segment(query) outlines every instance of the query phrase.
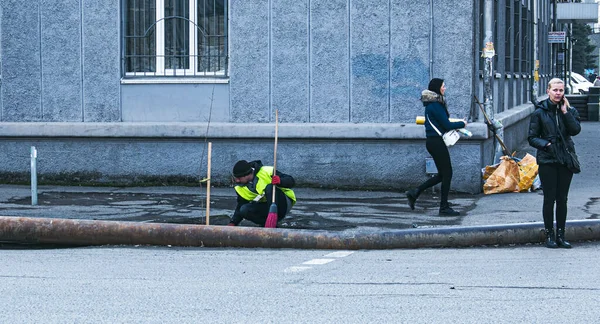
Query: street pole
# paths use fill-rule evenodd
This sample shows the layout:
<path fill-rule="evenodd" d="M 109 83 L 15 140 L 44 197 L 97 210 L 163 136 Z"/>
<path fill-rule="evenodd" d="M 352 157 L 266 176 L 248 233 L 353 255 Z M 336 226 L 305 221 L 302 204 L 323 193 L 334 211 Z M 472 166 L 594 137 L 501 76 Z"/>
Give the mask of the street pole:
<path fill-rule="evenodd" d="M 533 75 L 531 101 L 534 102 L 537 102 L 539 83 L 539 68 L 538 45 L 538 22 L 537 1 L 535 0 L 533 2 L 533 60 L 534 64 Z"/>
<path fill-rule="evenodd" d="M 552 51 L 551 55 L 552 63 L 552 77 L 557 77 L 558 75 L 558 64 L 557 66 L 558 58 L 558 48 L 559 48 L 558 44 L 552 43 L 554 44 L 551 44 Z M 553 10 L 552 11 L 553 15 L 552 20 L 552 31 L 557 31 L 557 0 L 553 0 L 552 2 L 553 6 Z"/>
<path fill-rule="evenodd" d="M 482 54 L 484 58 L 483 80 L 484 88 L 484 105 L 485 111 L 492 124 L 490 127 L 494 127 L 497 135 L 503 140 L 503 131 L 500 123 L 496 122 L 494 118 L 495 113 L 493 105 L 493 91 L 492 87 L 493 77 L 493 57 L 495 56 L 495 52 L 493 40 L 493 14 L 494 0 L 485 0 L 484 5 L 484 40 L 485 46 Z M 500 158 L 503 154 L 502 148 L 498 140 L 496 141 L 494 157 L 494 162 L 500 160 Z"/>
<path fill-rule="evenodd" d="M 569 63 L 568 67 L 569 75 L 565 77 L 567 77 L 568 78 L 570 85 L 571 83 L 572 66 L 573 44 L 573 24 L 569 22 L 568 26 L 569 30 L 568 36 L 569 56 Z M 573 89 L 573 86 L 571 86 L 571 89 Z"/>
<path fill-rule="evenodd" d="M 493 0 L 485 0 L 484 7 L 484 38 L 485 48 L 483 49 L 484 63 L 483 83 L 484 85 L 484 105 L 487 116 L 494 119 L 493 100 L 492 82 L 493 78 L 493 58 L 495 55 L 493 40 L 492 22 L 493 18 Z"/>

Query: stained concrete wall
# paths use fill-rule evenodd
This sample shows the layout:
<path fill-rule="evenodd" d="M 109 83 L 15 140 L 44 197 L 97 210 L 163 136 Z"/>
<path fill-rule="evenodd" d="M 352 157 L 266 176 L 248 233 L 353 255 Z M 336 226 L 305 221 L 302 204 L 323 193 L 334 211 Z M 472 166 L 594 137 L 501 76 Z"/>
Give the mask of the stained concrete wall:
<path fill-rule="evenodd" d="M 455 0 L 436 3 L 432 13 L 429 3 L 400 0 L 267 1 L 251 1 L 233 0 L 230 4 L 230 87 L 219 92 L 219 107 L 230 102 L 228 122 L 272 122 L 275 108 L 281 112 L 281 122 L 324 123 L 384 123 L 409 122 L 423 110 L 419 100 L 420 92 L 426 87 L 431 74 L 447 80 L 450 109 L 454 116 L 466 116 L 470 108 L 470 93 L 474 87 L 471 65 L 474 59 L 473 46 L 473 4 L 467 1 Z M 141 106 L 150 106 L 138 121 L 161 119 L 166 115 L 159 111 L 161 102 L 170 101 L 173 108 L 185 111 L 190 102 L 184 100 L 173 100 L 173 93 L 192 93 L 191 98 L 199 96 L 187 85 L 163 85 L 159 90 L 156 85 L 144 84 L 131 89 L 120 81 L 120 1 L 24 1 L 6 0 L 1 3 L 3 11 L 10 9 L 11 15 L 3 15 L 2 26 L 2 121 L 21 122 L 35 121 L 106 122 L 134 119 Z M 183 113 L 178 121 L 188 121 L 189 113 Z M 203 103 L 201 115 L 206 115 L 209 106 Z M 430 48 L 429 36 L 433 31 L 434 47 Z M 429 14 L 433 14 L 433 27 L 429 22 Z M 431 70 L 429 52 L 433 51 Z"/>
<path fill-rule="evenodd" d="M 172 181 L 195 183 L 206 175 L 206 148 L 201 140 L 172 140 L 150 139 L 138 140 L 133 143 L 128 139 L 70 139 L 66 141 L 57 141 L 49 139 L 25 139 L 0 140 L 0 150 L 10 155 L 11 159 L 0 158 L 4 165 L 0 178 L 4 181 L 6 176 L 28 181 L 29 147 L 34 145 L 39 153 L 37 165 L 40 181 L 59 180 L 74 183 L 84 182 L 121 184 L 140 183 L 163 184 Z M 276 162 L 278 170 L 291 174 L 296 178 L 299 186 L 357 189 L 385 189 L 404 190 L 418 185 L 427 179 L 425 172 L 425 160 L 428 156 L 421 142 L 403 143 L 392 140 L 365 141 L 361 140 L 317 141 L 281 140 L 279 148 L 283 153 Z M 231 162 L 241 158 L 260 159 L 267 165 L 273 165 L 273 143 L 269 140 L 255 140 L 251 143 L 213 140 L 212 162 L 212 184 L 218 186 L 230 185 Z M 464 142 L 452 151 L 452 162 L 455 166 L 453 190 L 477 193 L 481 184 L 479 172 L 470 172 L 480 169 L 480 144 Z"/>
<path fill-rule="evenodd" d="M 229 84 L 204 84 L 193 83 L 189 84 L 122 84 L 121 89 L 122 122 L 177 122 L 181 121 L 190 122 L 226 122 L 230 121 L 229 104 Z"/>
<path fill-rule="evenodd" d="M 212 178 L 215 185 L 229 185 L 231 166 L 239 159 L 260 159 L 266 164 L 273 164 L 273 125 L 266 123 L 240 123 L 234 127 L 229 123 L 193 123 L 138 123 L 120 122 L 116 123 L 30 123 L 0 124 L 0 150 L 6 153 L 0 156 L 3 167 L 0 177 L 4 182 L 8 176 L 27 181 L 30 146 L 36 146 L 38 153 L 38 170 L 42 179 L 70 179 L 75 182 L 82 181 L 127 183 L 133 180 L 163 183 L 169 180 L 194 182 L 207 171 L 205 135 L 213 143 L 212 162 Z M 373 189 L 391 188 L 401 190 L 418 184 L 426 179 L 425 160 L 428 155 L 424 147 L 424 132 L 422 126 L 395 124 L 391 127 L 381 124 L 354 124 L 350 128 L 343 124 L 321 124 L 287 123 L 281 125 L 278 149 L 278 169 L 293 174 L 299 186 L 316 186 Z M 452 159 L 455 169 L 454 190 L 477 193 L 480 189 L 481 143 L 486 141 L 486 126 L 473 125 L 474 136 L 471 140 L 460 140 L 458 145 L 452 148 Z"/>
<path fill-rule="evenodd" d="M 213 178 L 216 183 L 227 184 L 231 165 L 238 159 L 261 159 L 268 164 L 272 163 L 274 109 L 280 110 L 280 146 L 278 150 L 278 166 L 296 177 L 300 185 L 404 189 L 422 182 L 425 177 L 424 127 L 414 124 L 414 117 L 424 112 L 419 97 L 432 75 L 446 79 L 449 107 L 453 117 L 465 117 L 471 109 L 471 95 L 477 87 L 474 13 L 476 7 L 469 0 L 434 1 L 433 12 L 428 2 L 397 0 L 334 0 L 230 1 L 230 77 L 227 84 L 183 84 L 129 83 L 120 79 L 120 1 L 29 1 L 3 0 L 0 4 L 0 50 L 2 54 L 0 94 L 0 149 L 8 153 L 0 157 L 0 178 L 27 176 L 29 147 L 34 144 L 40 152 L 39 172 L 49 177 L 125 182 L 141 178 L 149 179 L 198 177 L 205 172 L 205 141 L 213 141 Z M 476 134 L 472 139 L 461 140 L 451 153 L 455 171 L 452 189 L 468 192 L 481 191 L 480 169 L 493 149 L 484 124 L 474 123 L 468 128 Z M 522 115 L 507 128 L 508 133 L 522 134 Z M 213 89 L 216 97 L 208 101 Z M 212 124 L 203 124 L 210 117 Z M 433 48 L 429 37 L 433 33 Z"/>
<path fill-rule="evenodd" d="M 45 121 L 76 122 L 103 122 L 120 120 L 120 77 L 119 0 L 99 1 L 69 1 L 65 0 L 43 1 L 27 1 L 5 0 L 0 3 L 2 10 L 2 68 L 2 121 L 11 122 Z"/>
<path fill-rule="evenodd" d="M 230 31 L 231 71 L 231 121 L 265 122 L 273 119 L 275 108 L 280 111 L 282 122 L 378 123 L 409 122 L 422 113 L 423 107 L 419 100 L 421 91 L 427 87 L 431 74 L 447 80 L 450 109 L 454 115 L 464 117 L 468 115 L 473 85 L 472 64 L 474 60 L 473 45 L 473 6 L 472 2 L 456 0 L 436 2 L 433 11 L 433 73 L 430 69 L 430 2 L 376 0 L 372 1 L 352 0 L 314 1 L 305 0 L 275 1 L 254 1 L 232 0 L 230 5 L 231 25 Z"/>

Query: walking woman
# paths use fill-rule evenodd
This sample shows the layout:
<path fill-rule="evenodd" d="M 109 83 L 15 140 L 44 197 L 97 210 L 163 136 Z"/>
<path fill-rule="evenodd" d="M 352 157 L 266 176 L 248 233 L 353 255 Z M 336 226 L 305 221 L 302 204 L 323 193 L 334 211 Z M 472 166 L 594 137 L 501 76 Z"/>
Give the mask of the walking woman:
<path fill-rule="evenodd" d="M 441 182 L 441 201 L 439 211 L 439 215 L 444 216 L 458 216 L 460 213 L 451 208 L 448 202 L 448 196 L 450 188 L 452 176 L 452 168 L 451 161 L 448 149 L 442 138 L 434 128 L 437 128 L 442 134 L 453 129 L 457 129 L 466 127 L 467 121 L 452 122 L 448 119 L 450 115 L 448 111 L 444 95 L 446 90 L 445 84 L 443 79 L 435 78 L 430 81 L 427 89 L 422 92 L 421 100 L 425 108 L 426 149 L 432 157 L 435 163 L 438 172 L 436 176 L 429 179 L 415 189 L 409 190 L 406 194 L 410 208 L 414 210 L 416 200 L 423 191 Z"/>
<path fill-rule="evenodd" d="M 528 138 L 529 144 L 538 150 L 536 156 L 539 167 L 539 174 L 544 195 L 542 211 L 546 237 L 546 247 L 551 248 L 571 248 L 571 244 L 564 237 L 567 214 L 567 198 L 573 174 L 565 165 L 564 158 L 567 154 L 566 149 L 576 152 L 571 137 L 580 133 L 581 129 L 578 111 L 570 106 L 568 100 L 564 96 L 564 82 L 560 79 L 554 78 L 549 81 L 547 90 L 548 98 L 538 104 L 530 119 Z M 555 240 L 554 227 L 554 207 L 556 201 L 556 217 L 557 231 Z"/>

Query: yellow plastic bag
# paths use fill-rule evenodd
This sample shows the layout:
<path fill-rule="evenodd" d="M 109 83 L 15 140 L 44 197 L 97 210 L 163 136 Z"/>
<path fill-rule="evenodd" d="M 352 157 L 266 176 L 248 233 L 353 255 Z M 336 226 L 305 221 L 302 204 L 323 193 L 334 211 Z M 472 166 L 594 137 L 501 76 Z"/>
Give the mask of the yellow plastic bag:
<path fill-rule="evenodd" d="M 490 194 L 510 192 L 519 192 L 519 181 L 520 177 L 519 172 L 519 167 L 515 161 L 508 156 L 502 156 L 500 164 L 494 172 L 488 177 L 483 186 L 484 194 Z"/>
<path fill-rule="evenodd" d="M 532 187 L 534 180 L 538 174 L 538 170 L 539 166 L 537 164 L 535 157 L 527 153 L 523 159 L 518 163 L 519 169 L 519 174 L 520 178 L 518 184 L 520 192 L 527 192 Z"/>

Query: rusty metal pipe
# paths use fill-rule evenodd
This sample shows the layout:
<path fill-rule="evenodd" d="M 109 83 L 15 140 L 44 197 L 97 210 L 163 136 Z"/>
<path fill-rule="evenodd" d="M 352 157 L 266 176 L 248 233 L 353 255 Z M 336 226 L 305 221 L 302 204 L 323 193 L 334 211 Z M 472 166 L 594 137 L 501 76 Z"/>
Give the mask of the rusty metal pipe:
<path fill-rule="evenodd" d="M 439 247 L 464 247 L 482 245 L 495 245 L 537 243 L 544 241 L 543 223 L 532 223 L 484 226 L 413 229 L 386 231 L 351 231 L 337 232 L 313 230 L 272 229 L 240 227 L 168 224 L 43 218 L 0 217 L 0 242 L 40 244 L 83 245 L 156 245 L 220 247 L 269 248 L 316 249 L 389 249 Z M 570 220 L 566 227 L 566 238 L 572 241 L 600 240 L 600 220 Z"/>

